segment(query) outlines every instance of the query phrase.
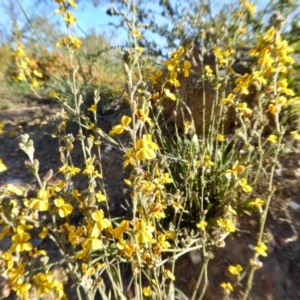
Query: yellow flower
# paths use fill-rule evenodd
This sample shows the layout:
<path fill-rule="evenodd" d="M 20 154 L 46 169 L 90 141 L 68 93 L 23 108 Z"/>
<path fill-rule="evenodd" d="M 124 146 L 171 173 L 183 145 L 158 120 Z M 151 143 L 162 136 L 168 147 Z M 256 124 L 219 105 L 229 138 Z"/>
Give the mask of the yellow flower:
<path fill-rule="evenodd" d="M 65 7 L 61 6 L 53 12 L 58 15 L 60 14 L 64 14 L 66 11 Z"/>
<path fill-rule="evenodd" d="M 41 239 L 45 239 L 47 237 L 48 233 L 48 229 L 45 227 L 43 227 L 41 233 L 40 231 L 39 236 Z"/>
<path fill-rule="evenodd" d="M 160 70 L 158 70 L 153 73 L 152 74 L 149 78 L 151 80 L 152 84 L 154 84 L 158 83 L 163 74 L 164 73 Z M 151 73 L 151 70 L 150 71 Z"/>
<path fill-rule="evenodd" d="M 223 104 L 229 107 L 233 105 L 231 104 L 233 104 L 235 99 L 235 95 L 232 93 L 230 93 L 226 98 L 222 98 L 220 102 L 222 103 L 220 104 Z"/>
<path fill-rule="evenodd" d="M 254 4 L 253 3 L 246 0 L 241 0 L 240 3 L 245 6 L 245 7 L 249 13 L 250 14 L 252 15 L 255 14 L 256 10 L 256 8 Z"/>
<path fill-rule="evenodd" d="M 15 51 L 15 56 L 20 58 L 22 57 L 26 57 L 26 54 L 24 50 L 24 45 L 22 43 L 18 42 L 17 45 L 17 49 Z"/>
<path fill-rule="evenodd" d="M 230 219 L 221 218 L 217 220 L 217 223 L 220 228 L 224 231 L 230 233 L 235 232 L 236 230 L 236 228 L 232 220 Z"/>
<path fill-rule="evenodd" d="M 252 188 L 249 184 L 248 186 L 247 180 L 245 178 L 241 178 L 238 182 L 239 184 L 242 188 L 244 192 L 248 193 L 252 192 L 253 189 Z"/>
<path fill-rule="evenodd" d="M 251 83 L 251 79 L 250 75 L 246 73 L 242 76 L 237 78 L 236 81 L 236 89 L 235 87 L 234 92 L 236 92 L 246 95 L 250 94 L 249 93 L 249 87 Z"/>
<path fill-rule="evenodd" d="M 206 65 L 205 68 L 204 67 L 206 73 L 209 74 L 213 74 L 213 71 L 209 65 Z"/>
<path fill-rule="evenodd" d="M 138 248 L 137 245 L 131 242 L 130 242 L 127 244 L 125 240 L 122 239 L 117 243 L 117 247 L 124 252 L 125 255 L 129 257 L 133 257 L 131 256 L 136 252 Z"/>
<path fill-rule="evenodd" d="M 34 78 L 31 78 L 31 80 L 30 85 L 32 89 L 37 89 L 40 85 L 38 81 Z"/>
<path fill-rule="evenodd" d="M 82 268 L 82 272 L 85 276 L 86 275 L 90 276 L 95 274 L 96 271 L 94 267 L 88 267 L 88 265 L 86 263 L 82 263 L 81 270 Z"/>
<path fill-rule="evenodd" d="M 226 59 L 224 55 L 224 51 L 220 48 L 214 48 L 214 55 L 215 55 L 219 65 L 222 66 L 224 66 L 226 63 Z"/>
<path fill-rule="evenodd" d="M 134 29 L 132 33 L 134 37 L 139 38 L 141 38 L 141 34 L 139 29 Z"/>
<path fill-rule="evenodd" d="M 31 284 L 23 281 L 21 278 L 20 280 L 19 280 L 13 284 L 12 288 L 16 293 L 16 294 L 19 298 L 20 299 L 28 300 L 30 299 L 29 294 L 29 292 L 31 288 Z"/>
<path fill-rule="evenodd" d="M 268 110 L 270 114 L 275 115 L 280 111 L 280 107 L 277 105 L 271 104 L 268 106 Z"/>
<path fill-rule="evenodd" d="M 165 95 L 170 99 L 174 101 L 177 99 L 175 95 L 174 93 L 173 95 L 172 91 L 171 93 L 169 89 L 165 88 L 164 91 Z"/>
<path fill-rule="evenodd" d="M 94 104 L 92 105 L 87 109 L 88 111 L 96 113 L 97 111 L 97 106 L 98 105 Z"/>
<path fill-rule="evenodd" d="M 271 136 L 270 134 L 266 140 L 269 141 L 269 142 L 274 144 L 277 143 L 278 137 L 275 135 L 271 134 Z"/>
<path fill-rule="evenodd" d="M 89 234 L 89 236 L 85 239 L 82 242 L 82 248 L 87 250 L 88 251 L 95 251 L 103 248 L 103 243 L 101 239 L 100 238 L 101 230 L 100 232 L 96 224 L 94 224 L 92 228 L 88 228 Z"/>
<path fill-rule="evenodd" d="M 59 168 L 59 172 L 60 172 L 64 174 L 69 174 L 73 176 L 74 175 L 78 174 L 80 172 L 80 168 L 78 168 L 73 165 L 68 165 L 64 164 L 63 166 Z"/>
<path fill-rule="evenodd" d="M 153 194 L 153 192 L 154 192 L 156 188 L 156 184 L 154 182 L 146 180 L 141 180 L 140 188 L 141 192 L 145 195 L 149 194 Z"/>
<path fill-rule="evenodd" d="M 20 283 L 24 281 L 23 278 L 22 278 L 25 272 L 25 268 L 24 264 L 20 263 L 15 267 L 13 267 L 13 264 L 9 269 L 7 273 L 8 273 L 9 281 L 13 288 L 14 290 L 16 287 L 16 285 L 19 281 Z M 2 256 L 2 258 L 8 262 L 10 262 L 13 258 L 11 254 L 11 252 L 7 251 Z"/>
<path fill-rule="evenodd" d="M 64 199 L 61 197 L 59 197 L 54 200 L 55 207 L 56 206 L 58 209 L 58 213 L 61 218 L 63 218 L 71 214 L 73 210 L 74 209 L 72 205 L 68 203 L 65 203 Z"/>
<path fill-rule="evenodd" d="M 197 165 L 204 165 L 206 167 L 210 167 L 214 165 L 214 163 L 210 158 L 208 155 L 204 155 L 203 160 L 204 158 L 203 164 L 201 161 L 197 162 Z"/>
<path fill-rule="evenodd" d="M 264 244 L 265 243 L 259 242 L 257 246 L 254 247 L 255 252 L 260 255 L 266 257 L 268 256 L 267 252 L 268 248 L 269 247 Z"/>
<path fill-rule="evenodd" d="M 160 203 L 153 203 L 151 206 L 151 207 L 149 211 L 150 217 L 156 218 L 158 219 L 165 218 L 165 211 L 164 213 L 165 206 Z"/>
<path fill-rule="evenodd" d="M 267 48 L 266 48 L 261 51 L 260 52 L 259 58 L 258 60 L 258 64 L 267 70 L 268 72 L 272 73 L 276 70 L 275 69 L 273 65 L 274 65 L 275 59 L 273 58 L 271 53 L 269 49 Z"/>
<path fill-rule="evenodd" d="M 207 222 L 203 220 L 199 221 L 196 225 L 196 227 L 203 231 L 205 231 L 207 224 Z"/>
<path fill-rule="evenodd" d="M 110 132 L 109 134 L 111 135 L 116 134 L 122 134 L 125 129 L 127 129 L 132 120 L 131 118 L 125 115 L 121 119 L 121 124 L 118 124 L 114 126 L 113 127 Z"/>
<path fill-rule="evenodd" d="M 155 158 L 156 156 L 156 154 L 154 150 L 158 150 L 159 148 L 157 144 L 152 141 L 152 138 L 150 134 L 145 134 L 147 135 L 143 135 L 143 136 L 141 139 L 137 140 L 136 146 L 137 146 L 136 158 L 139 160 L 150 160 Z"/>
<path fill-rule="evenodd" d="M 166 269 L 165 271 L 164 269 L 164 275 L 163 273 L 164 277 L 165 277 L 172 280 L 172 281 L 176 281 L 174 280 L 176 279 L 174 275 L 171 271 Z"/>
<path fill-rule="evenodd" d="M 246 116 L 250 116 L 251 115 L 253 111 L 249 108 L 248 107 L 247 103 L 245 102 L 241 102 L 243 103 L 239 103 L 237 107 L 237 110 L 242 113 L 242 115 Z"/>
<path fill-rule="evenodd" d="M 67 223 L 64 224 L 64 225 L 68 234 L 68 239 L 70 243 L 74 246 L 76 246 L 80 244 L 82 242 L 83 238 L 83 236 L 82 238 L 84 232 L 83 228 L 80 227 L 76 228 L 75 226 L 71 226 Z"/>
<path fill-rule="evenodd" d="M 72 13 L 68 11 L 65 14 L 64 18 L 65 22 L 67 25 L 68 26 L 69 26 L 76 23 L 76 19 Z"/>
<path fill-rule="evenodd" d="M 49 206 L 48 198 L 49 196 L 49 190 L 41 189 L 37 192 L 37 196 L 36 198 L 32 198 L 29 200 L 24 200 L 24 202 L 25 206 L 30 208 L 36 211 L 41 211 L 39 212 L 46 211 L 47 211 Z"/>
<path fill-rule="evenodd" d="M 72 6 L 73 8 L 77 8 L 77 5 L 75 0 L 68 0 L 68 1 L 71 7 Z"/>
<path fill-rule="evenodd" d="M 137 109 L 135 113 L 139 120 L 144 121 L 142 122 L 147 122 L 150 126 L 151 124 L 151 120 L 149 116 L 148 117 L 149 113 L 149 109 Z"/>
<path fill-rule="evenodd" d="M 55 291 L 57 298 L 55 299 L 61 299 L 64 295 L 63 289 L 63 285 L 59 280 L 55 279 L 52 273 L 47 273 L 47 274 L 40 272 L 33 276 L 33 280 L 37 289 L 39 295 L 41 296 L 50 293 L 51 291 Z"/>
<path fill-rule="evenodd" d="M 291 135 L 293 139 L 298 140 L 300 140 L 300 134 L 296 131 L 291 131 L 290 134 Z M 1 162 L 0 160 L 0 164 L 1 166 Z"/>
<path fill-rule="evenodd" d="M 97 201 L 98 202 L 105 202 L 106 200 L 106 196 L 102 193 L 104 192 L 100 191 L 96 193 L 95 194 Z"/>
<path fill-rule="evenodd" d="M 33 70 L 33 75 L 39 78 L 42 78 L 43 76 L 43 74 L 41 72 L 37 70 Z"/>
<path fill-rule="evenodd" d="M 250 207 L 256 208 L 260 209 L 265 203 L 265 200 L 264 200 L 260 198 L 255 198 L 255 200 L 249 202 L 248 205 Z"/>
<path fill-rule="evenodd" d="M 178 74 L 177 72 L 173 71 L 170 73 L 170 83 L 176 87 L 179 87 L 180 85 L 180 83 L 177 78 Z"/>
<path fill-rule="evenodd" d="M 164 64 L 168 69 L 170 72 L 173 72 L 175 69 L 177 65 L 178 61 L 173 59 L 169 60 L 166 60 L 164 63 Z"/>
<path fill-rule="evenodd" d="M 38 294 L 41 295 L 49 293 L 52 289 L 52 284 L 51 284 L 53 279 L 50 275 L 46 274 L 40 272 L 33 277 L 33 280 L 35 284 L 38 288 Z"/>
<path fill-rule="evenodd" d="M 171 177 L 169 173 L 164 173 L 162 174 L 161 175 L 161 176 L 155 179 L 154 182 L 158 184 L 166 184 L 173 183 L 173 179 Z"/>
<path fill-rule="evenodd" d="M 147 297 L 151 296 L 152 292 L 151 287 L 149 286 L 145 287 L 143 289 L 143 294 L 146 298 Z"/>
<path fill-rule="evenodd" d="M 277 82 L 278 89 L 278 92 L 282 93 L 280 94 L 285 94 L 289 96 L 294 96 L 295 94 L 293 90 L 288 88 L 288 85 L 287 78 L 284 78 Z"/>
<path fill-rule="evenodd" d="M 81 47 L 82 43 L 83 42 L 76 37 L 77 36 L 71 35 L 68 38 L 69 44 L 71 48 L 75 49 L 79 49 Z"/>
<path fill-rule="evenodd" d="M 56 47 L 70 47 L 74 49 L 77 49 L 81 47 L 82 43 L 77 37 L 73 35 L 69 35 L 69 36 L 61 38 L 61 39 L 56 45 Z"/>
<path fill-rule="evenodd" d="M 136 47 L 137 52 L 141 54 L 145 51 L 145 48 L 143 47 Z M 141 36 L 140 35 L 140 37 L 141 37 Z"/>
<path fill-rule="evenodd" d="M 115 227 L 117 228 L 111 229 L 109 230 L 114 236 L 116 239 L 121 240 L 123 239 L 123 233 L 127 231 L 129 228 L 129 221 L 127 220 L 122 220 L 122 221 L 119 226 Z"/>
<path fill-rule="evenodd" d="M 264 73 L 261 71 L 253 71 L 253 73 L 251 75 L 251 80 L 253 81 L 257 81 L 263 85 L 267 84 L 267 80 L 263 77 Z"/>
<path fill-rule="evenodd" d="M 110 221 L 106 218 L 104 218 L 104 214 L 103 210 L 100 209 L 92 213 L 91 217 L 96 223 L 99 230 L 102 231 L 102 230 L 107 228 L 111 226 L 111 225 Z"/>
<path fill-rule="evenodd" d="M 19 81 L 26 81 L 26 76 L 23 72 L 19 72 L 16 79 Z"/>
<path fill-rule="evenodd" d="M 259 38 L 263 41 L 266 42 L 272 42 L 274 39 L 276 33 L 276 29 L 272 26 L 267 32 L 266 34 Z"/>
<path fill-rule="evenodd" d="M 288 101 L 286 97 L 284 96 L 279 96 L 275 101 L 271 101 L 277 104 L 282 106 L 286 105 Z"/>
<path fill-rule="evenodd" d="M 171 205 L 174 209 L 176 214 L 177 213 L 179 212 L 179 211 L 184 209 L 181 202 L 172 201 L 171 204 Z"/>
<path fill-rule="evenodd" d="M 188 77 L 189 75 L 191 66 L 191 62 L 186 60 L 187 61 L 184 61 L 183 69 L 184 73 L 184 77 Z"/>
<path fill-rule="evenodd" d="M 226 211 L 232 215 L 237 215 L 237 213 L 235 209 L 231 207 L 233 206 L 229 205 L 227 206 L 226 207 Z"/>
<path fill-rule="evenodd" d="M 219 285 L 225 290 L 225 291 L 229 293 L 233 291 L 233 287 L 232 287 L 231 283 L 228 282 L 224 282 Z"/>
<path fill-rule="evenodd" d="M 95 173 L 95 166 L 92 164 L 88 162 L 87 163 L 86 167 L 82 172 L 82 174 L 90 175 L 94 175 L 92 174 Z"/>
<path fill-rule="evenodd" d="M 167 249 L 171 247 L 170 243 L 167 240 L 167 236 L 165 234 L 159 233 L 158 236 L 158 245 L 164 249 Z"/>
<path fill-rule="evenodd" d="M 146 149 L 148 148 L 145 147 L 141 148 L 137 151 L 136 156 L 137 159 L 142 161 L 145 160 L 150 160 L 155 158 L 156 156 L 155 152 L 151 149 Z"/>
<path fill-rule="evenodd" d="M 220 134 L 218 134 L 216 138 L 216 140 L 220 142 L 224 142 L 225 140 L 225 139 L 224 135 Z"/>
<path fill-rule="evenodd" d="M 237 264 L 238 265 L 233 266 L 235 265 L 230 265 L 228 268 L 229 272 L 233 275 L 237 275 L 243 271 L 243 267 L 241 265 Z"/>
<path fill-rule="evenodd" d="M 154 230 L 153 226 L 150 225 L 145 222 L 144 220 L 140 219 L 136 221 L 136 229 L 138 233 L 137 234 L 137 239 L 138 243 L 142 244 L 145 243 L 150 243 L 154 242 L 153 238 L 152 233 Z"/>
<path fill-rule="evenodd" d="M 18 226 L 17 231 L 17 233 L 12 236 L 12 247 L 11 245 L 12 251 L 18 252 L 29 251 L 33 248 L 30 242 L 29 241 L 31 238 L 30 234 L 26 232 L 24 232 L 24 229 L 20 229 L 19 227 L 21 226 Z"/>

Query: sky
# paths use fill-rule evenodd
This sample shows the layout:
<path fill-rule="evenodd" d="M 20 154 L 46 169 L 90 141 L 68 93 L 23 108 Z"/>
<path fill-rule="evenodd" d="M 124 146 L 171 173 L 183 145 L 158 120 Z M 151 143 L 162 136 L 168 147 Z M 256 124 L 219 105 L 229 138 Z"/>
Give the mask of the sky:
<path fill-rule="evenodd" d="M 117 22 L 118 17 L 111 17 L 106 14 L 106 10 L 111 7 L 113 0 L 98 0 L 99 4 L 96 8 L 93 5 L 93 0 L 80 0 L 78 10 L 72 10 L 72 13 L 76 16 L 78 23 L 77 33 L 80 37 L 86 35 L 91 29 L 100 35 L 105 37 L 112 45 L 122 45 L 126 44 L 126 31 L 121 29 L 116 29 L 115 27 L 107 25 L 110 22 Z M 11 30 L 11 21 L 7 13 L 4 8 L 10 2 L 14 3 L 14 9 L 20 12 L 21 10 L 17 3 L 20 1 L 29 15 L 39 13 L 47 3 L 51 6 L 44 12 L 53 17 L 59 19 L 59 16 L 55 15 L 54 11 L 57 5 L 55 5 L 53 0 L 0 0 L 0 40 L 5 37 L 5 30 Z M 269 1 L 265 0 L 252 0 L 258 5 L 256 6 L 261 7 Z M 149 5 L 153 6 L 154 10 L 160 6 L 154 3 L 158 3 L 158 0 L 152 0 Z M 234 0 L 222 0 L 217 3 L 230 3 Z M 19 13 L 24 22 L 25 19 L 23 13 Z M 217 11 L 223 5 L 214 7 Z M 36 5 L 36 3 L 41 3 L 42 5 Z M 199 1 L 201 0 L 194 0 Z"/>
<path fill-rule="evenodd" d="M 79 9 L 73 10 L 72 11 L 78 21 L 78 35 L 85 35 L 92 29 L 102 35 L 106 36 L 110 38 L 113 35 L 112 41 L 116 42 L 116 39 L 122 42 L 126 37 L 124 31 L 121 30 L 117 31 L 111 26 L 107 26 L 109 22 L 113 22 L 117 19 L 110 17 L 106 14 L 106 10 L 109 8 L 109 4 L 103 4 L 104 0 L 100 0 L 100 4 L 95 8 L 93 5 L 92 0 L 85 0 L 80 3 Z M 38 0 L 43 4 L 36 6 L 35 4 L 37 0 L 20 0 L 24 8 L 30 17 L 38 12 L 43 12 L 42 7 L 48 5 L 44 3 L 50 3 L 48 10 L 48 18 L 50 13 L 53 17 L 59 19 L 59 16 L 55 15 L 54 11 L 57 5 L 53 5 L 54 0 Z M 10 0 L 0 0 L 0 41 L 4 36 L 5 30 L 11 30 L 11 20 L 5 8 Z M 19 14 L 21 19 L 20 23 L 24 23 L 25 19 L 17 2 L 17 0 L 12 0 L 14 3 L 14 10 Z"/>
<path fill-rule="evenodd" d="M 78 21 L 79 28 L 86 34 L 91 29 L 95 30 L 96 32 L 109 38 L 113 44 L 126 42 L 126 34 L 124 30 L 119 29 L 117 30 L 111 26 L 108 26 L 108 23 L 117 21 L 118 17 L 111 17 L 106 14 L 106 10 L 112 6 L 111 2 L 114 1 L 106 0 L 99 0 L 99 5 L 95 8 L 93 4 L 93 0 L 80 0 L 79 3 L 78 9 L 71 11 L 76 17 Z M 54 0 L 24 0 L 19 0 L 22 4 L 27 13 L 30 15 L 34 14 L 38 11 L 40 11 L 43 6 L 43 4 L 47 3 L 51 5 L 48 10 L 48 14 L 53 14 L 53 17 L 57 18 L 53 12 L 55 8 Z M 10 19 L 8 15 L 3 6 L 6 6 L 9 1 L 14 2 L 14 9 L 18 12 L 22 11 L 21 10 L 17 3 L 17 0 L 0 0 L 0 26 L 5 23 L 5 26 L 2 26 L 2 31 L 10 27 Z M 151 1 L 149 6 L 154 7 L 155 11 L 155 5 L 158 9 L 158 0 L 154 1 Z M 35 2 L 40 1 L 41 5 L 35 6 Z M 223 2 L 230 2 L 230 0 L 223 0 Z M 20 14 L 24 21 L 24 16 L 20 13 Z M 1 33 L 1 27 L 0 29 L 0 35 Z M 80 34 L 80 29 L 78 33 Z M 1 34 L 0 37 L 1 40 Z"/>

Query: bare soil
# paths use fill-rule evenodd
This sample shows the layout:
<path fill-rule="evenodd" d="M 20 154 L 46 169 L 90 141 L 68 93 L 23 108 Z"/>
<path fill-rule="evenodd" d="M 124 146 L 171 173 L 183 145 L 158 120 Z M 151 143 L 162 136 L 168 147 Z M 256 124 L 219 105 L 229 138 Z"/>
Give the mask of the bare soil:
<path fill-rule="evenodd" d="M 298 145 L 294 153 L 286 155 L 281 161 L 276 177 L 276 192 L 273 200 L 268 218 L 266 229 L 270 237 L 269 248 L 269 257 L 262 259 L 264 267 L 255 273 L 255 283 L 250 298 L 254 299 L 295 300 L 300 299 L 300 242 L 299 238 L 300 226 L 300 145 Z M 34 190 L 36 184 L 32 175 L 28 173 L 24 165 L 24 160 L 28 158 L 18 147 L 17 136 L 22 133 L 29 133 L 34 142 L 36 151 L 35 156 L 40 162 L 40 174 L 44 176 L 49 169 L 58 170 L 61 164 L 59 160 L 58 142 L 52 135 L 59 118 L 59 108 L 52 104 L 28 103 L 24 101 L 9 109 L 0 111 L 0 122 L 6 123 L 5 132 L 0 138 L 0 156 L 8 168 L 6 172 L 0 174 L 0 191 L 6 185 L 10 183 L 25 187 Z M 245 266 L 252 253 L 251 247 L 255 242 L 255 234 L 258 223 L 258 219 L 254 216 L 244 219 L 247 230 L 242 232 L 238 232 L 226 241 L 226 248 L 219 248 L 211 262 L 208 274 L 209 284 L 205 299 L 225 299 L 219 283 L 227 280 L 232 282 L 233 278 L 227 271 L 227 265 L 238 263 Z M 122 153 L 117 149 L 112 148 L 107 145 L 103 145 L 103 166 L 106 187 L 110 203 L 115 213 L 120 215 L 124 212 L 122 207 L 125 203 L 122 167 Z M 180 259 L 176 273 L 178 287 L 188 294 L 192 293 L 196 283 L 196 277 L 199 271 L 199 266 L 191 254 Z M 117 108 L 104 114 L 100 120 L 103 128 L 106 132 L 118 121 L 123 113 L 124 108 Z M 240 295 L 232 295 L 232 299 L 238 299 Z M 0 242 L 0 250 L 6 247 Z M 77 154 L 75 150 L 74 156 L 75 162 Z M 69 299 L 77 299 L 70 296 Z"/>

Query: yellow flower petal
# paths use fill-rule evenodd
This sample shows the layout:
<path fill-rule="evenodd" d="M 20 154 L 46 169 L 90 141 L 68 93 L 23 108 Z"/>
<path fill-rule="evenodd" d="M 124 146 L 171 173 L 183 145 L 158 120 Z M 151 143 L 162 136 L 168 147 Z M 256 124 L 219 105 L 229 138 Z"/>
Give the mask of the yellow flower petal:
<path fill-rule="evenodd" d="M 176 100 L 176 97 L 174 93 L 173 95 L 172 91 L 171 93 L 169 89 L 165 88 L 164 91 L 165 95 L 169 98 L 174 101 Z"/>

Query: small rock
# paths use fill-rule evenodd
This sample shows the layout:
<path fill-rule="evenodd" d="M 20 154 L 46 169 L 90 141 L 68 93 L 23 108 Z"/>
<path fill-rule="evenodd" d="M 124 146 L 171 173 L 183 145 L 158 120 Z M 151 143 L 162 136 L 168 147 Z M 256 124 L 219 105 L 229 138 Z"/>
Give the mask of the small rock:
<path fill-rule="evenodd" d="M 298 210 L 300 208 L 300 204 L 297 203 L 293 201 L 290 201 L 288 205 L 291 209 L 296 210 Z"/>

